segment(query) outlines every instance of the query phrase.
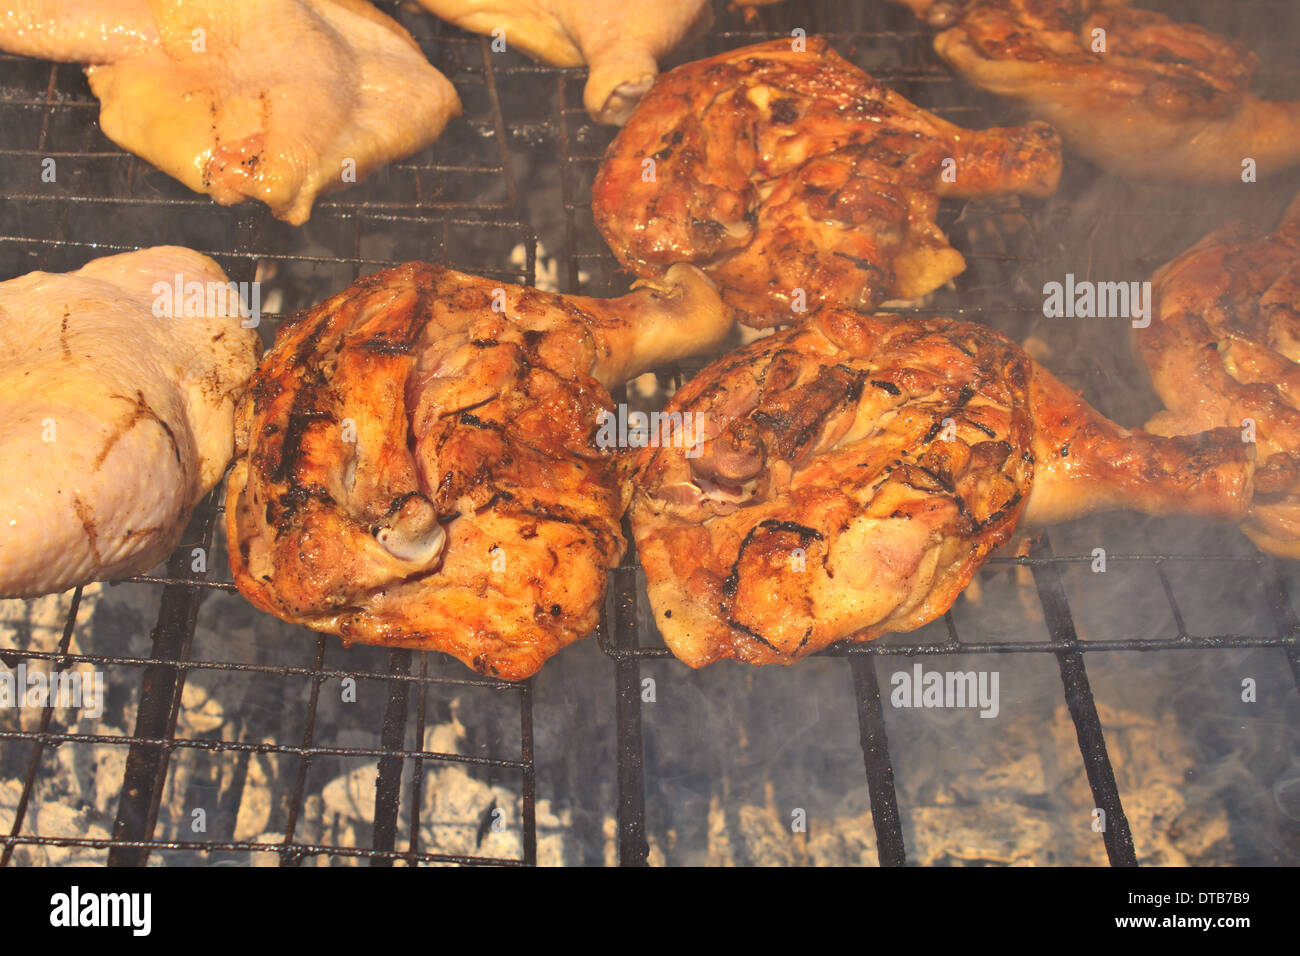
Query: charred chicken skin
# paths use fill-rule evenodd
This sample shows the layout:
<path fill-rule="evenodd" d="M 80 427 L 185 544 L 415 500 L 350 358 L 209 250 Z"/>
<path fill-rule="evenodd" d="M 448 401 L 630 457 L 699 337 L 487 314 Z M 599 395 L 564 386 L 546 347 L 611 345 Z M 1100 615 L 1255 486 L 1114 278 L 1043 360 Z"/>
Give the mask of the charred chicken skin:
<path fill-rule="evenodd" d="M 1106 419 L 1009 341 L 987 327 L 943 319 L 908 321 L 824 308 L 801 327 L 763 338 L 707 367 L 671 400 L 668 410 L 700 416 L 693 426 L 705 438 L 694 448 L 648 447 L 637 454 L 631 520 L 658 627 L 674 654 L 695 668 L 726 657 L 758 664 L 790 663 L 846 637 L 864 642 L 887 632 L 913 630 L 945 613 L 986 557 L 1016 530 L 1123 506 L 1154 514 L 1192 513 L 1230 520 L 1242 517 L 1249 501 L 1252 458 L 1233 428 L 1173 439 L 1127 430 Z"/>
<path fill-rule="evenodd" d="M 1242 530 L 1264 551 L 1288 558 L 1300 558 L 1300 363 L 1300 199 L 1296 200 L 1276 231 L 1264 236 L 1238 223 L 1213 233 L 1159 270 L 1153 280 L 1156 316 L 1148 327 L 1135 333 L 1138 350 L 1151 373 L 1152 384 L 1168 409 L 1152 418 L 1145 427 L 1158 434 L 1173 435 L 1222 426 L 1237 428 L 1242 439 L 1257 444 L 1254 504 Z"/>
<path fill-rule="evenodd" d="M 918 108 L 837 55 L 822 39 L 809 38 L 801 51 L 787 39 L 751 46 L 679 67 L 660 77 L 606 153 L 592 192 L 594 220 L 622 265 L 639 276 L 657 276 L 674 262 L 700 265 L 720 286 L 737 319 L 757 328 L 796 324 L 822 304 L 869 309 L 889 299 L 924 296 L 964 270 L 965 262 L 934 223 L 940 198 L 1015 193 L 1044 197 L 1055 190 L 1061 169 L 1057 134 L 1043 123 L 1010 129 L 966 130 Z"/>
<path fill-rule="evenodd" d="M 628 499 L 625 456 L 596 442 L 599 423 L 612 404 L 607 389 L 646 367 L 716 346 L 729 329 L 717 294 L 701 273 L 684 265 L 659 282 L 612 301 L 562 296 L 466 275 L 430 264 L 410 263 L 369 276 L 283 326 L 238 410 L 236 437 L 241 455 L 228 481 L 226 522 L 236 585 L 255 606 L 288 620 L 359 642 L 445 651 L 484 674 L 510 679 L 528 678 L 556 651 L 589 633 L 598 620 L 608 568 L 625 550 L 619 524 Z"/>
<path fill-rule="evenodd" d="M 1022 101 L 1034 116 L 1054 124 L 1071 148 L 1114 173 L 1133 179 L 1169 179 L 1227 185 L 1241 182 L 1244 159 L 1253 159 L 1262 175 L 1300 162 L 1300 102 L 1266 102 L 1248 92 L 1258 58 L 1239 43 L 1194 25 L 1176 22 L 1159 13 L 1127 7 L 1127 0 L 897 0 L 943 31 L 935 39 L 935 51 L 971 84 Z"/>

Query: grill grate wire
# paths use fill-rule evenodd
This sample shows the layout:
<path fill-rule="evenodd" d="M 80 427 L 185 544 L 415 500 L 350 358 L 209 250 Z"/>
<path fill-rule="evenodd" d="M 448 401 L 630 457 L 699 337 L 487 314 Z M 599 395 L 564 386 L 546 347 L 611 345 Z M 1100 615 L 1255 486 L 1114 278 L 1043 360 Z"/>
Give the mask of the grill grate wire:
<path fill-rule="evenodd" d="M 1084 662 L 1084 652 L 1200 650 L 1273 646 L 1284 650 L 1296 687 L 1300 691 L 1300 631 L 1280 562 L 1263 555 L 1142 553 L 1108 555 L 1106 560 L 1155 569 L 1179 632 L 1174 640 L 1136 637 L 1080 641 L 1060 574 L 1062 566 L 1091 562 L 1092 555 L 1055 554 L 1049 534 L 1043 533 L 1026 557 L 992 557 L 987 566 L 1021 566 L 1030 570 L 1051 640 L 985 642 L 961 640 L 952 610 L 942 617 L 949 638 L 944 643 L 914 642 L 905 634 L 856 645 L 842 642 L 816 655 L 846 660 L 856 703 L 879 862 L 883 867 L 906 864 L 903 827 L 875 663 L 876 659 L 977 654 L 1051 653 L 1058 659 L 1065 699 L 1096 806 L 1105 811 L 1104 843 L 1111 866 L 1137 866 L 1137 857 Z M 907 11 L 884 4 L 826 4 L 790 10 L 783 4 L 755 17 L 767 28 L 714 31 L 707 39 L 707 54 L 790 35 L 795 26 L 828 38 L 839 52 L 917 103 L 954 122 L 980 128 L 1016 122 L 1016 117 L 990 98 L 960 86 L 930 49 L 928 34 L 914 26 Z M 622 865 L 646 865 L 650 854 L 645 825 L 646 785 L 640 662 L 673 657 L 658 635 L 644 645 L 638 634 L 638 611 L 646 602 L 628 526 L 629 555 L 612 574 L 610 606 L 596 635 L 601 647 L 616 663 L 618 734 L 618 850 Z M 905 315 L 948 316 L 997 325 L 996 318 L 1041 314 L 1041 305 L 1008 299 L 998 288 L 1011 285 L 1020 266 L 1043 259 L 1044 237 L 1030 203 L 1014 200 L 966 205 L 957 218 L 941 213 L 940 225 L 958 244 L 977 283 L 958 301 L 939 294 L 931 305 L 881 309 Z M 1277 634 L 1190 634 L 1164 569 L 1168 563 L 1209 561 L 1252 567 L 1265 582 Z M 589 223 L 589 186 L 609 135 L 595 148 L 578 145 L 587 120 L 578 99 L 581 83 L 564 74 L 557 78 L 563 128 L 557 143 L 564 184 L 568 292 L 594 292 L 578 281 L 580 269 L 607 276 L 618 267 Z M 678 387 L 709 360 L 686 361 L 660 373 Z M 1017 242 L 998 228 L 998 220 L 1010 211 L 1029 234 L 1029 240 Z M 899 54 L 883 68 L 875 58 L 883 43 Z M 1192 208 L 1157 210 L 1170 218 L 1195 214 Z M 979 225 L 992 226 L 993 238 L 978 239 Z M 1166 257 L 1157 254 L 1142 261 L 1155 269 Z"/>
<path fill-rule="evenodd" d="M 196 623 L 205 592 L 236 590 L 225 568 L 191 573 L 191 549 L 197 545 L 214 556 L 213 537 L 224 511 L 220 486 L 200 503 L 164 574 L 137 575 L 114 584 L 160 585 L 162 590 L 148 655 L 69 654 L 83 590 L 75 589 L 57 651 L 6 650 L 5 662 L 43 661 L 56 673 L 81 662 L 106 671 L 139 673 L 139 705 L 130 735 L 79 734 L 51 731 L 54 707 L 45 706 L 36 731 L 0 731 L 0 746 L 24 742 L 31 747 L 12 826 L 0 836 L 0 866 L 9 865 L 21 845 L 106 848 L 109 865 L 145 865 L 159 851 L 273 853 L 287 866 L 314 856 L 367 859 L 372 865 L 432 863 L 533 865 L 537 854 L 536 794 L 531 685 L 434 673 L 424 653 L 391 650 L 383 670 L 327 668 L 327 637 L 315 634 L 315 662 L 311 667 L 192 657 Z M 224 209 L 172 182 L 141 160 L 117 149 L 97 131 L 97 106 L 76 67 L 0 55 L 0 122 L 21 131 L 0 153 L 4 181 L 0 257 L 6 277 L 37 269 L 64 271 L 92 258 L 159 242 L 185 243 L 217 259 L 234 282 L 251 282 L 270 267 L 304 285 L 328 276 L 335 288 L 402 258 L 428 258 L 529 285 L 536 279 L 537 237 L 518 213 L 513 161 L 497 86 L 497 65 L 486 40 L 386 4 L 461 92 L 467 115 L 432 148 L 373 174 L 366 182 L 318 202 L 311 221 L 297 234 L 251 203 Z M 294 784 L 284 801 L 283 841 L 164 839 L 156 831 L 171 756 L 182 749 L 229 756 L 232 775 L 249 755 L 278 755 L 299 760 Z M 503 773 L 517 780 L 521 798 L 519 858 L 436 852 L 420 847 L 420 800 L 429 761 Z M 178 734 L 178 716 L 187 677 L 195 672 L 250 674 L 311 684 L 301 738 L 270 743 L 204 739 Z M 128 752 L 110 840 L 25 833 L 25 823 L 47 753 L 62 745 L 123 747 Z M 312 763 L 324 758 L 378 759 L 372 838 L 369 847 L 301 839 L 298 833 Z M 431 695 L 467 688 L 484 688 L 518 714 L 519 756 L 506 759 L 410 747 L 405 743 L 413 709 L 416 741 L 423 742 Z M 387 701 L 379 747 L 325 746 L 315 741 L 322 684 L 347 678 L 382 685 Z M 288 313 L 315 300 L 286 298 L 286 308 L 262 316 L 267 339 Z M 61 182 L 48 189 L 34 188 L 42 159 L 53 158 Z M 379 251 L 366 242 L 372 234 L 397 234 L 394 250 Z M 409 832 L 399 847 L 399 804 L 410 807 Z M 502 269 L 511 248 L 522 248 L 523 263 Z M 35 70 L 44 75 L 39 84 L 22 85 Z M 78 148 L 63 148 L 60 135 L 78 141 Z M 235 811 L 240 788 L 230 786 Z"/>
<path fill-rule="evenodd" d="M 12 828 L 0 837 L 0 865 L 8 865 L 21 845 L 106 848 L 109 863 L 142 865 L 162 851 L 275 853 L 284 866 L 318 855 L 369 860 L 374 865 L 433 863 L 529 865 L 538 860 L 532 681 L 517 684 L 431 672 L 438 655 L 391 650 L 384 669 L 357 671 L 326 667 L 327 637 L 316 635 L 312 666 L 219 660 L 193 654 L 196 621 L 206 592 L 234 590 L 233 582 L 188 570 L 195 542 L 211 553 L 222 510 L 220 488 L 202 502 L 164 574 L 138 575 L 124 583 L 162 587 L 148 656 L 69 653 L 83 590 L 75 589 L 57 651 L 6 650 L 5 660 L 47 661 L 56 672 L 78 664 L 139 674 L 140 704 L 130 736 L 58 733 L 47 706 L 35 731 L 0 732 L 0 743 L 25 742 L 32 747 Z M 539 154 L 530 137 L 552 149 L 562 207 L 558 272 L 561 291 L 588 294 L 620 293 L 626 284 L 590 220 L 590 182 L 611 132 L 592 126 L 580 104 L 584 74 L 492 55 L 487 39 L 468 35 L 394 3 L 379 4 L 407 27 L 462 94 L 467 112 L 432 149 L 375 173 L 368 182 L 319 200 L 311 222 L 297 234 L 251 204 L 222 210 L 105 141 L 94 122 L 96 105 L 75 67 L 0 56 L 0 71 L 20 78 L 0 85 L 0 124 L 16 125 L 23 133 L 0 151 L 3 210 L 0 256 L 4 276 L 76 267 L 90 257 L 137 248 L 150 237 L 188 244 L 216 258 L 235 281 L 252 281 L 268 269 L 317 286 L 327 276 L 335 288 L 401 258 L 427 258 L 516 282 L 536 281 L 540 250 L 516 176 L 522 153 Z M 1028 568 L 1049 629 L 1050 641 L 962 641 L 953 612 L 945 614 L 946 642 L 910 642 L 909 635 L 826 649 L 821 655 L 845 660 L 858 714 L 861 745 L 881 865 L 905 864 L 903 831 L 876 664 L 878 658 L 963 654 L 1054 654 L 1094 800 L 1107 813 L 1106 850 L 1112 865 L 1136 865 L 1136 854 L 1088 679 L 1085 652 L 1282 648 L 1300 690 L 1300 629 L 1280 562 L 1260 555 L 1143 553 L 1109 555 L 1110 561 L 1150 567 L 1159 575 L 1179 632 L 1174 639 L 1079 640 L 1060 571 L 1091 557 L 1056 553 L 1044 534 L 1025 558 L 992 558 L 988 564 Z M 716 29 L 666 65 L 783 35 L 797 27 L 828 38 L 838 50 L 908 97 L 950 119 L 972 126 L 994 125 L 998 105 L 954 81 L 906 10 L 883 4 L 787 4 L 756 11 L 749 21 L 716 2 Z M 165 839 L 156 832 L 170 758 L 183 749 L 241 758 L 274 754 L 298 759 L 294 784 L 284 800 L 284 839 L 279 842 Z M 660 641 L 642 645 L 637 618 L 645 599 L 632 550 L 611 576 L 610 597 L 595 638 L 614 664 L 618 766 L 617 845 L 620 864 L 643 865 L 649 856 L 640 664 L 672 656 Z M 428 762 L 474 766 L 517 775 L 520 782 L 522 853 L 518 859 L 432 852 L 420 846 L 420 800 Z M 311 682 L 304 729 L 294 742 L 253 743 L 178 736 L 178 715 L 186 679 L 196 672 L 245 674 Z M 1042 246 L 1037 217 L 1013 201 L 946 210 L 940 224 L 963 248 L 975 289 L 906 314 L 942 314 L 977 320 L 1034 310 L 997 291 Z M 111 840 L 53 837 L 23 832 L 45 752 L 65 744 L 126 746 L 128 754 Z M 1252 568 L 1265 583 L 1276 634 L 1192 634 L 1164 569 L 1187 561 L 1215 561 Z M 312 762 L 328 757 L 377 758 L 373 835 L 369 848 L 298 838 Z M 519 757 L 501 759 L 407 747 L 413 709 L 416 741 L 423 742 L 431 696 L 461 688 L 486 688 L 519 713 Z M 383 684 L 387 698 L 379 747 L 326 746 L 315 740 L 322 686 L 349 677 Z M 542 109 L 532 100 L 508 124 L 502 86 L 553 89 Z M 46 156 L 75 169 L 66 187 L 39 188 L 32 173 Z M 1031 232 L 1027 242 L 1002 236 L 997 222 L 1009 213 Z M 304 291 L 263 323 L 268 334 L 288 312 L 316 301 Z M 659 372 L 678 384 L 708 361 L 701 358 Z M 403 791 L 411 809 L 404 849 L 399 848 Z M 523 263 L 503 270 L 505 251 L 523 245 Z M 991 227 L 993 241 L 974 241 L 981 222 Z M 387 246 L 370 241 L 375 234 L 399 236 Z"/>

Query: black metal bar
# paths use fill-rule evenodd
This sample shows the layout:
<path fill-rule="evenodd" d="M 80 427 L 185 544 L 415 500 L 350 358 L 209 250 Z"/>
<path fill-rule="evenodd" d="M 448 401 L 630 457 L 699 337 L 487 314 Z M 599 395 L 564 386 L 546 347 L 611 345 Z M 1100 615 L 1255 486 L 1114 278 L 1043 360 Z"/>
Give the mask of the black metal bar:
<path fill-rule="evenodd" d="M 1188 634 L 1185 620 L 1181 610 L 1175 598 L 1172 585 L 1161 561 L 1155 561 L 1154 566 L 1173 619 L 1177 634 L 1183 636 Z"/>
<path fill-rule="evenodd" d="M 408 853 L 414 854 L 419 852 L 420 842 L 420 824 L 425 770 L 423 758 L 416 758 L 413 765 L 409 821 Z M 416 695 L 416 717 L 415 736 L 417 749 L 424 750 L 426 719 L 427 687 L 422 682 L 415 685 Z M 421 653 L 419 657 L 421 678 L 426 675 L 428 658 L 426 654 Z M 413 861 L 408 857 L 408 865 Z"/>
<path fill-rule="evenodd" d="M 389 755 L 379 758 L 376 782 L 372 849 L 390 851 L 394 849 L 399 811 L 403 756 Z M 381 746 L 386 751 L 400 751 L 404 749 L 407 707 L 411 685 L 403 680 L 389 683 L 389 693 L 381 737 Z M 397 649 L 390 652 L 390 670 L 395 674 L 409 675 L 411 669 L 412 651 L 408 649 Z M 372 858 L 372 865 L 379 866 L 392 865 L 392 859 L 387 857 Z"/>
<path fill-rule="evenodd" d="M 521 741 L 521 759 L 524 764 L 522 779 L 522 843 L 524 864 L 535 867 L 537 860 L 536 787 L 536 777 L 532 696 L 532 680 L 528 679 L 520 687 Z"/>
<path fill-rule="evenodd" d="M 521 760 L 479 757 L 468 755 L 400 749 L 324 746 L 303 747 L 299 746 L 187 738 L 176 738 L 165 742 L 165 749 L 171 751 L 188 749 L 216 753 L 274 755 L 364 757 L 395 757 L 403 759 L 421 759 L 518 770 L 522 771 L 527 765 Z M 62 733 L 29 732 L 0 732 L 0 740 L 23 740 L 58 744 L 63 742 L 120 745 L 157 746 L 157 739 L 133 736 Z"/>
<path fill-rule="evenodd" d="M 618 859 L 621 866 L 645 866 L 648 862 L 649 850 L 645 819 L 644 743 L 642 722 L 640 665 L 634 657 L 616 660 L 616 724 L 618 736 L 618 804 L 617 809 Z M 638 627 L 638 590 L 634 574 L 617 574 L 612 576 L 612 630 L 607 630 L 611 622 L 603 608 L 600 627 L 607 641 L 617 648 L 634 648 L 639 644 Z M 622 531 L 628 544 L 628 561 L 635 561 L 635 543 L 628 520 L 624 519 Z M 626 388 L 618 388 L 613 395 L 616 402 L 626 401 Z"/>
<path fill-rule="evenodd" d="M 872 815 L 877 844 L 877 854 L 881 866 L 903 866 L 906 862 L 905 848 L 884 718 L 881 694 L 874 662 L 866 657 L 853 657 L 850 662 L 859 722 L 860 738 L 868 784 Z"/>
<path fill-rule="evenodd" d="M 621 866 L 645 866 L 648 861 L 649 850 L 645 827 L 645 794 L 639 665 L 634 659 L 616 662 L 616 722 L 618 729 L 618 785 L 619 799 L 617 811 L 618 845 L 618 859 Z"/>
<path fill-rule="evenodd" d="M 213 838 L 220 840 L 234 840 L 238 817 L 247 780 L 251 754 L 246 752 L 236 755 L 230 766 L 219 768 L 217 782 L 221 782 L 222 770 L 229 771 L 229 778 L 219 790 L 216 818 L 213 828 Z"/>
<path fill-rule="evenodd" d="M 642 726 L 640 665 L 634 658 L 616 661 L 616 726 L 618 730 L 618 804 L 617 809 L 618 859 L 621 866 L 644 866 L 648 863 L 649 849 L 645 823 L 644 740 Z M 612 632 L 610 638 L 616 646 L 626 647 L 637 643 L 637 591 L 621 579 L 614 589 Z M 625 520 L 624 533 L 630 549 L 634 549 L 633 539 Z M 600 626 L 604 632 L 610 623 L 603 612 Z"/>
<path fill-rule="evenodd" d="M 1052 642 L 1058 649 L 1058 658 L 1067 706 L 1073 721 L 1086 772 L 1096 805 L 1104 812 L 1103 839 L 1111 866 L 1137 866 L 1137 860 L 1131 833 L 1118 789 L 1082 656 L 1077 652 L 1078 638 L 1058 568 L 1049 562 L 1032 565 L 1032 572 Z M 1031 553 L 1038 557 L 1050 556 L 1051 548 L 1045 533 L 1034 546 Z"/>
<path fill-rule="evenodd" d="M 24 835 L 16 837 L 2 837 L 0 842 L 22 845 L 98 848 L 127 848 L 146 852 L 154 849 L 187 851 L 205 853 L 221 851 L 284 853 L 282 844 L 259 843 L 250 841 L 205 842 L 154 840 L 124 842 L 111 839 L 97 839 L 73 837 L 48 837 Z M 524 866 L 523 861 L 516 859 L 447 854 L 425 853 L 411 854 L 405 851 L 389 851 L 315 843 L 295 844 L 294 851 L 300 856 L 324 855 L 351 858 L 397 860 L 411 859 L 417 862 L 457 863 L 463 865 L 517 867 Z"/>
<path fill-rule="evenodd" d="M 350 677 L 360 680 L 404 680 L 410 683 L 485 688 L 505 693 L 512 691 L 515 685 L 496 679 L 451 677 L 442 675 L 394 675 L 365 671 L 327 670 L 297 665 L 271 665 L 228 661 L 198 660 L 186 661 L 187 670 L 210 670 L 271 675 L 280 677 L 299 676 L 327 679 L 339 679 Z M 127 666 L 146 667 L 155 662 L 150 658 L 84 654 L 60 654 L 56 652 L 26 650 L 19 652 L 22 657 L 45 660 L 66 660 L 70 663 L 86 663 L 110 666 Z"/>
<path fill-rule="evenodd" d="M 958 654 L 984 654 L 1059 653 L 1059 648 L 1049 641 L 963 642 L 955 644 L 950 641 L 942 643 L 911 644 L 884 638 L 865 644 L 838 643 L 808 656 L 827 658 L 890 656 L 922 657 Z M 1243 635 L 1219 635 L 1193 638 L 1186 634 L 1173 638 L 1091 639 L 1074 647 L 1076 653 L 1193 651 L 1229 648 L 1260 648 L 1281 647 L 1289 653 L 1297 650 L 1297 640 L 1291 637 Z M 674 655 L 665 647 L 647 647 L 619 648 L 603 638 L 600 645 L 613 660 L 669 660 Z"/>
<path fill-rule="evenodd" d="M 156 625 L 152 633 L 151 657 L 155 661 L 143 670 L 133 737 L 157 743 L 132 743 L 128 752 L 120 801 L 112 833 L 119 844 L 109 851 L 108 865 L 143 866 L 148 862 L 148 847 L 129 844 L 152 839 L 170 750 L 168 744 L 174 733 L 187 671 L 184 662 L 188 659 L 202 594 L 201 589 L 188 584 L 164 586 Z M 204 548 L 211 554 L 211 535 L 217 491 L 212 492 L 201 501 L 182 540 L 193 540 L 188 531 L 200 528 Z M 168 559 L 168 575 L 181 578 L 191 571 L 191 553 L 183 547 Z"/>
<path fill-rule="evenodd" d="M 1275 559 L 1268 563 L 1268 573 L 1263 577 L 1270 608 L 1283 636 L 1294 639 L 1300 634 L 1300 619 L 1297 618 L 1289 592 L 1282 574 L 1280 563 Z M 1300 647 L 1293 643 L 1284 648 L 1290 666 L 1295 686 L 1300 692 Z"/>
<path fill-rule="evenodd" d="M 316 672 L 311 685 L 308 708 L 302 739 L 302 752 L 295 783 L 292 793 L 288 798 L 285 832 L 280 859 L 281 866 L 294 866 L 300 864 L 302 857 L 299 848 L 293 846 L 299 814 L 303 805 L 306 779 L 313 757 L 312 747 L 321 686 L 325 678 L 321 672 L 325 651 L 325 639 L 317 636 Z"/>
<path fill-rule="evenodd" d="M 557 143 L 562 171 L 561 179 L 561 199 L 564 210 L 564 245 L 562 290 L 571 294 L 580 292 L 576 225 L 574 219 L 575 190 L 571 181 L 570 162 L 573 147 L 571 142 L 567 117 L 562 115 L 558 125 Z M 568 85 L 568 77 L 561 73 L 557 78 L 555 94 L 558 107 L 562 110 Z"/>
<path fill-rule="evenodd" d="M 499 170 L 491 170 L 501 173 L 506 186 L 506 199 L 500 204 L 502 208 L 514 208 L 517 201 L 517 192 L 507 140 L 507 134 L 496 81 L 496 74 L 488 36 L 480 35 L 479 40 L 479 49 L 483 59 L 485 83 L 489 98 L 491 119 L 498 147 Z"/>

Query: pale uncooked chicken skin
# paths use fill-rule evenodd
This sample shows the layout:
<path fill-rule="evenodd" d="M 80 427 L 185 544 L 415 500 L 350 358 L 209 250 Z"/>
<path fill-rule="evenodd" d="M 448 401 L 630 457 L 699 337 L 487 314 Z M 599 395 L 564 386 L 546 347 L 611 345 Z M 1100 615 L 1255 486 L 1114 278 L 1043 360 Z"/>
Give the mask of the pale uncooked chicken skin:
<path fill-rule="evenodd" d="M 0 15 L 0 50 L 85 63 L 91 88 L 102 104 L 100 124 L 107 137 L 225 206 L 251 198 L 266 202 L 276 216 L 298 225 L 308 218 L 317 195 L 361 181 L 372 169 L 428 146 L 462 107 L 449 81 L 429 64 L 411 37 L 396 23 L 362 0 L 203 0 L 181 3 L 158 0 L 102 0 L 90 3 L 25 0 Z"/>
<path fill-rule="evenodd" d="M 159 247 L 98 259 L 69 274 L 32 273 L 0 284 L 0 441 L 7 475 L 0 487 L 0 597 L 24 597 L 56 592 L 98 579 L 118 577 L 153 566 L 174 548 L 196 502 L 219 481 L 233 451 L 233 406 L 257 363 L 258 341 L 249 319 L 242 318 L 238 298 L 218 294 L 229 280 L 213 260 L 185 248 Z M 181 289 L 203 293 L 179 298 L 161 288 L 175 289 L 179 275 Z"/>
<path fill-rule="evenodd" d="M 512 43 L 535 57 L 557 66 L 590 66 L 583 102 L 591 116 L 599 122 L 622 124 L 659 74 L 657 60 L 683 40 L 688 34 L 712 21 L 708 0 L 418 0 L 428 10 L 462 28 L 489 35 L 500 29 L 508 46 Z"/>

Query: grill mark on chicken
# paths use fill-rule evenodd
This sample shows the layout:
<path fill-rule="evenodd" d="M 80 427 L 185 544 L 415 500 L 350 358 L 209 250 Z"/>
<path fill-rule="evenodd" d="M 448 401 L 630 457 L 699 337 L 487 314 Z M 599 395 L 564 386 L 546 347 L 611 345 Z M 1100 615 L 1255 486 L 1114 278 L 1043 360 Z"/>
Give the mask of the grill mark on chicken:
<path fill-rule="evenodd" d="M 803 538 L 818 540 L 824 540 L 823 534 L 815 529 L 805 526 L 793 521 L 782 521 L 769 519 L 760 523 L 760 527 L 773 530 L 799 534 Z"/>
<path fill-rule="evenodd" d="M 459 416 L 459 420 L 461 424 L 478 429 L 499 431 L 503 428 L 500 423 L 491 421 L 485 421 L 476 417 L 467 411 L 462 411 Z"/>
<path fill-rule="evenodd" d="M 780 532 L 791 532 L 799 535 L 801 542 L 805 539 L 816 540 L 824 540 L 824 536 L 816 530 L 792 521 L 766 520 L 751 528 L 741 543 L 736 557 L 727 576 L 723 581 L 721 588 L 723 594 L 729 597 L 735 597 L 739 575 L 739 566 L 756 533 L 762 530 L 770 530 Z"/>
<path fill-rule="evenodd" d="M 384 355 L 410 355 L 414 345 L 413 341 L 394 341 L 382 338 L 374 338 L 362 344 L 358 347 L 372 353 Z"/>
<path fill-rule="evenodd" d="M 93 512 L 89 506 L 83 502 L 75 492 L 72 497 L 73 507 L 87 540 L 92 557 L 97 565 L 103 565 L 103 560 L 98 548 L 98 531 Z"/>
<path fill-rule="evenodd" d="M 297 482 L 294 475 L 302 455 L 301 443 L 307 430 L 316 422 L 332 420 L 332 415 L 327 412 L 313 410 L 307 406 L 315 405 L 318 397 L 309 390 L 303 389 L 295 400 L 293 412 L 290 416 L 282 439 L 279 444 L 277 463 L 272 473 L 273 480 L 287 482 L 296 488 Z"/>
<path fill-rule="evenodd" d="M 772 643 L 756 630 L 743 624 L 731 617 L 728 617 L 727 622 L 728 626 L 738 631 L 768 648 L 775 651 L 777 650 Z"/>
<path fill-rule="evenodd" d="M 157 423 L 167 437 L 174 456 L 178 464 L 183 464 L 183 459 L 174 432 L 164 419 L 157 415 L 144 397 L 143 392 L 137 391 L 135 398 L 114 394 L 112 398 L 133 403 L 133 409 L 126 421 L 118 424 L 110 434 L 93 463 L 95 471 L 102 466 L 108 455 L 124 435 L 141 421 L 151 420 Z"/>
<path fill-rule="evenodd" d="M 868 640 L 887 632 L 914 629 L 945 613 L 991 551 L 1007 541 L 1019 526 L 1068 519 L 1103 508 L 1134 507 L 1152 514 L 1193 513 L 1226 519 L 1241 515 L 1249 501 L 1251 466 L 1247 450 L 1225 429 L 1182 442 L 1125 430 L 1104 419 L 1002 335 L 984 327 L 942 319 L 898 320 L 846 310 L 823 309 L 800 327 L 758 340 L 704 369 L 673 396 L 666 412 L 701 414 L 717 434 L 694 459 L 677 448 L 643 448 L 635 455 L 636 485 L 630 515 L 651 601 L 665 641 L 675 655 L 696 668 L 725 657 L 758 664 L 791 662 L 842 639 Z M 764 473 L 742 486 L 720 484 L 736 447 L 760 449 Z M 848 389 L 852 382 L 906 382 L 898 394 Z M 1034 449 L 1052 449 L 1072 440 L 1071 458 L 1044 460 Z M 817 552 L 792 561 L 794 548 L 813 548 Z M 950 417 L 953 432 L 940 435 Z"/>
<path fill-rule="evenodd" d="M 161 533 L 165 530 L 165 526 L 161 525 L 152 525 L 146 527 L 128 530 L 124 535 L 124 539 L 128 541 L 141 537 L 149 537 Z"/>

